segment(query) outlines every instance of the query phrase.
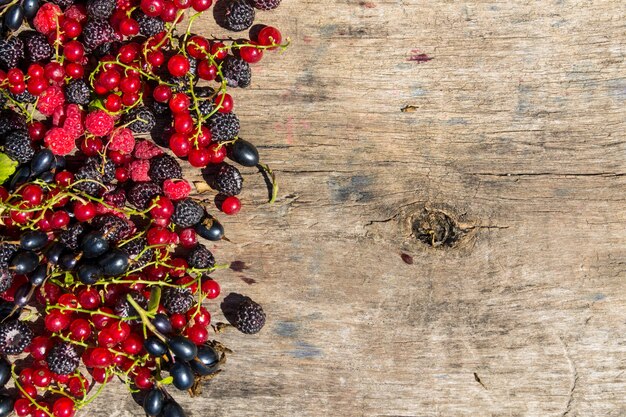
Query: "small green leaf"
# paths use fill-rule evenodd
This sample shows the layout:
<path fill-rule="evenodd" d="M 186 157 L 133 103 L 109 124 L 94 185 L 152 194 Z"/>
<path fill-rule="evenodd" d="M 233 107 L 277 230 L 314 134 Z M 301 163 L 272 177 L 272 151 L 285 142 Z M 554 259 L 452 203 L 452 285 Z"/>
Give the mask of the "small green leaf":
<path fill-rule="evenodd" d="M 161 297 L 161 288 L 158 286 L 154 286 L 151 291 L 148 307 L 148 312 L 151 313 L 155 313 L 157 310 L 159 306 Z"/>
<path fill-rule="evenodd" d="M 173 383 L 173 378 L 172 376 L 168 376 L 160 381 L 160 383 L 164 385 L 168 385 Z"/>
<path fill-rule="evenodd" d="M 18 162 L 13 160 L 3 153 L 0 153 L 0 184 L 4 183 L 15 171 L 18 164 Z"/>

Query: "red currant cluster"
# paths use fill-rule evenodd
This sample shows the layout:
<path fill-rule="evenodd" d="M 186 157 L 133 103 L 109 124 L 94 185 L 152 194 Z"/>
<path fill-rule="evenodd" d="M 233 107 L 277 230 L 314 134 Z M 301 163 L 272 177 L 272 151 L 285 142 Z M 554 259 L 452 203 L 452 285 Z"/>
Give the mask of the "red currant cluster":
<path fill-rule="evenodd" d="M 186 414 L 166 389 L 172 384 L 178 390 L 197 392 L 202 382 L 218 374 L 227 349 L 210 336 L 225 325 L 212 325 L 207 303 L 220 295 L 220 285 L 209 275 L 221 267 L 205 244 L 225 239 L 222 225 L 192 193 L 192 185 L 184 177 L 180 160 L 202 170 L 208 186 L 217 192 L 218 210 L 233 215 L 241 209 L 242 173 L 229 160 L 243 167 L 257 167 L 272 178 L 274 200 L 277 188 L 270 168 L 260 163 L 257 147 L 239 136 L 240 125 L 230 88 L 247 88 L 251 82 L 251 65 L 260 61 L 264 52 L 285 48 L 280 31 L 268 25 L 252 32 L 249 39 L 209 38 L 192 32 L 193 24 L 212 4 L 211 0 L 56 0 L 42 4 L 33 12 L 32 27 L 0 40 L 0 354 L 0 389 L 13 379 L 17 394 L 0 391 L 0 416 L 70 417 L 93 400 L 116 377 L 142 398 L 147 416 L 180 417 Z M 221 26 L 234 32 L 251 29 L 257 10 L 273 10 L 281 0 L 223 0 L 223 10 L 215 14 Z M 266 317 L 260 305 L 242 296 L 228 321 L 243 333 L 254 334 L 263 327 Z M 28 354 L 19 366 L 9 361 L 9 356 Z M 190 10 L 184 33 L 175 31 Z"/>

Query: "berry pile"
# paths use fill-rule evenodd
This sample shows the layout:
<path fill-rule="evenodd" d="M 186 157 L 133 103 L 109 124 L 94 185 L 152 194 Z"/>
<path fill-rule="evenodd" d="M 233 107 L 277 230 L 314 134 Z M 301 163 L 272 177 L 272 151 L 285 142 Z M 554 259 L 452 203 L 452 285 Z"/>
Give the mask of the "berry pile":
<path fill-rule="evenodd" d="M 70 417 L 89 403 L 115 376 L 142 400 L 146 416 L 180 417 L 186 414 L 166 389 L 169 385 L 192 394 L 218 373 L 228 350 L 209 335 L 225 325 L 211 326 L 211 315 L 204 302 L 219 297 L 220 285 L 209 275 L 220 268 L 206 242 L 225 239 L 223 226 L 193 194 L 192 184 L 183 177 L 184 165 L 201 168 L 207 184 L 217 192 L 218 209 L 229 216 L 240 211 L 243 175 L 236 165 L 259 168 L 273 179 L 272 201 L 277 190 L 271 169 L 260 163 L 256 146 L 239 137 L 240 121 L 234 110 L 233 90 L 251 85 L 251 65 L 261 61 L 264 52 L 286 48 L 279 31 L 269 25 L 254 31 L 253 39 L 209 38 L 192 32 L 193 22 L 212 5 L 212 0 L 55 0 L 48 2 L 21 0 L 0 7 L 5 29 L 10 32 L 0 40 L 0 349 L 0 389 L 13 379 L 15 394 L 0 390 L 0 416 Z M 222 0 L 213 14 L 221 27 L 238 32 L 250 29 L 258 12 L 277 8 L 281 0 Z M 262 306 L 247 298 L 239 303 L 231 325 L 246 334 L 258 333 L 266 322 Z M 183 34 L 176 31 L 186 13 L 190 14 Z M 10 361 L 12 355 L 20 355 L 20 366 Z"/>

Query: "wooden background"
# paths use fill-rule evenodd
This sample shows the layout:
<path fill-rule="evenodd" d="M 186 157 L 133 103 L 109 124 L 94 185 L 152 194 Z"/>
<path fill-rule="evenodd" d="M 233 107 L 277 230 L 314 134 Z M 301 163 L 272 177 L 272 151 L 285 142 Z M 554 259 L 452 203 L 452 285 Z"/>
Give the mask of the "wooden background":
<path fill-rule="evenodd" d="M 258 22 L 278 26 L 294 43 L 285 54 L 269 54 L 255 69 L 252 88 L 235 94 L 237 112 L 243 120 L 242 136 L 260 145 L 261 157 L 277 171 L 281 187 L 276 205 L 263 204 L 267 193 L 261 176 L 247 168 L 242 214 L 224 220 L 231 241 L 214 246 L 221 262 L 238 261 L 239 268 L 215 274 L 225 293 L 245 293 L 264 305 L 269 322 L 258 336 L 246 336 L 234 331 L 217 337 L 234 350 L 221 376 L 206 387 L 202 399 L 179 398 L 192 417 L 225 416 L 421 416 L 626 416 L 626 79 L 626 3 L 618 1 L 522 1 L 476 2 L 396 0 L 284 0 L 279 11 L 258 13 Z M 83 414 L 115 417 L 143 415 L 121 389 L 118 397 L 105 396 Z M 450 240 L 434 247 L 417 239 L 414 228 L 430 229 L 445 218 Z M 210 17 L 204 33 L 221 34 Z"/>

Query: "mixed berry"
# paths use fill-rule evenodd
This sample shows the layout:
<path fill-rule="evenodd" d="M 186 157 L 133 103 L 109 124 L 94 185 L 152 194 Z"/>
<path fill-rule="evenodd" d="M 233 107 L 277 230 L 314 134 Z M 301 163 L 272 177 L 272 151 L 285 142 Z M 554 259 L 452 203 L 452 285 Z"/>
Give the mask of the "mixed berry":
<path fill-rule="evenodd" d="M 219 219 L 194 194 L 192 184 L 184 178 L 185 167 L 201 168 L 206 182 L 216 193 L 216 209 L 229 216 L 241 211 L 242 173 L 238 167 L 257 167 L 273 179 L 272 202 L 277 192 L 272 171 L 260 162 L 256 146 L 240 137 L 240 119 L 234 112 L 233 89 L 250 87 L 253 67 L 268 52 L 285 48 L 280 31 L 272 26 L 261 27 L 250 39 L 208 38 L 192 31 L 195 20 L 212 6 L 212 0 L 15 0 L 0 6 L 4 34 L 0 40 L 0 406 L 0 416 L 70 417 L 100 394 L 109 381 L 120 380 L 142 400 L 146 416 L 181 417 L 186 413 L 168 392 L 169 386 L 195 394 L 203 383 L 218 374 L 228 349 L 210 336 L 225 327 L 211 324 L 210 302 L 220 296 L 220 286 L 211 275 L 222 266 L 215 261 L 212 243 L 226 239 Z M 239 33 L 251 29 L 258 12 L 277 8 L 281 0 L 222 0 L 214 14 L 220 27 Z M 263 307 L 246 297 L 237 306 L 231 325 L 246 334 L 258 333 L 266 322 Z M 3 389 L 12 380 L 14 391 Z"/>

